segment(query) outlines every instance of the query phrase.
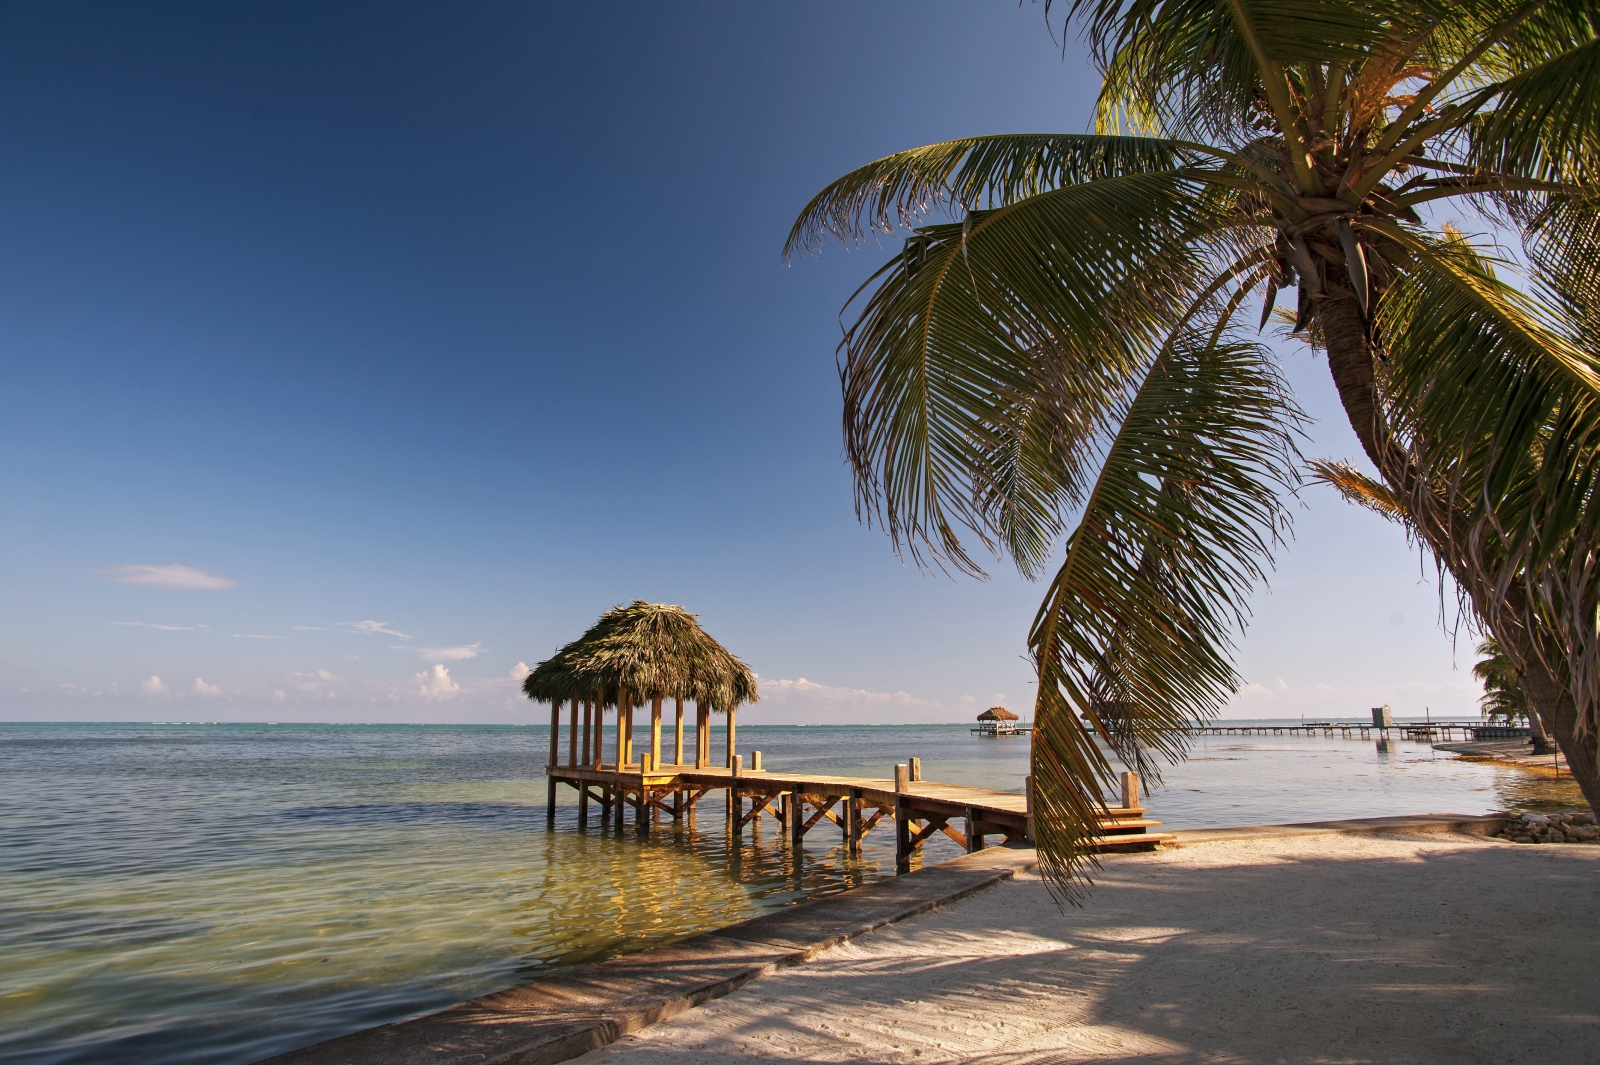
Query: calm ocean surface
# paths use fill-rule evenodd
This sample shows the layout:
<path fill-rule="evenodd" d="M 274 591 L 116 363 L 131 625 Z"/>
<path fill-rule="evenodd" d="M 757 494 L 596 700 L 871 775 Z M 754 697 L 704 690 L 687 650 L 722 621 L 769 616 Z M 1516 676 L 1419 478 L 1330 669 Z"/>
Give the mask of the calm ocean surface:
<path fill-rule="evenodd" d="M 892 830 L 874 831 L 861 862 L 847 862 L 831 825 L 812 830 L 799 862 L 780 844 L 774 822 L 730 856 L 721 800 L 703 810 L 693 833 L 661 828 L 651 838 L 577 831 L 569 789 L 554 832 L 546 830 L 542 766 L 549 744 L 544 727 L 0 724 L 0 1063 L 244 1063 L 346 1032 L 439 1008 L 471 996 L 713 928 L 892 872 Z M 1172 769 L 1148 805 L 1168 827 L 1185 828 L 1392 814 L 1582 805 L 1572 783 L 1466 762 L 1407 741 L 1382 754 L 1371 740 L 1215 737 L 1196 741 L 1193 759 Z M 981 740 L 964 726 L 746 727 L 740 729 L 741 750 L 763 750 L 766 768 L 890 776 L 893 764 L 920 755 L 926 779 L 1020 791 L 1027 760 L 1027 739 Z M 955 844 L 938 835 L 929 844 L 928 862 L 956 855 Z"/>

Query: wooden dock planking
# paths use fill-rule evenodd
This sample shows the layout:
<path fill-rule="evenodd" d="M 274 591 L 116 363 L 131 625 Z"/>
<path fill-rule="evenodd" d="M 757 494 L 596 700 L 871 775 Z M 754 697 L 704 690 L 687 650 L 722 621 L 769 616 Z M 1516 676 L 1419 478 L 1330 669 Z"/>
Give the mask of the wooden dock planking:
<path fill-rule="evenodd" d="M 893 779 L 808 773 L 800 774 L 675 764 L 633 765 L 548 765 L 552 800 L 556 783 L 565 783 L 601 806 L 603 824 L 615 813 L 620 828 L 623 806 L 633 807 L 639 825 L 648 824 L 647 811 L 660 811 L 676 820 L 690 812 L 704 795 L 727 789 L 735 810 L 734 834 L 768 813 L 781 824 L 792 842 L 797 843 L 825 819 L 842 829 L 849 854 L 859 856 L 861 839 L 886 816 L 896 821 L 898 870 L 909 871 L 910 856 L 936 832 L 942 832 L 969 852 L 983 848 L 986 836 L 1004 836 L 1008 843 L 1031 839 L 1031 821 L 1025 794 L 918 780 L 920 765 L 898 783 Z M 1102 836 L 1094 849 L 1108 851 L 1150 849 L 1175 837 L 1150 832 L 1162 823 L 1144 818 L 1144 807 L 1125 804 L 1137 800 L 1137 778 L 1125 774 L 1123 805 L 1108 807 L 1101 822 Z"/>

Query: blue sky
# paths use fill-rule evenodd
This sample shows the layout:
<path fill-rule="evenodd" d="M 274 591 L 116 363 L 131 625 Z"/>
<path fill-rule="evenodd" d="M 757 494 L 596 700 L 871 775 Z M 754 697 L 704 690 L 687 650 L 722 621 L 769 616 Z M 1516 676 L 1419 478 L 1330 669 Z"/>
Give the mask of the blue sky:
<path fill-rule="evenodd" d="M 990 581 L 953 580 L 900 563 L 879 531 L 857 523 L 841 451 L 835 354 L 841 304 L 886 252 L 872 247 L 784 265 L 778 251 L 797 210 L 826 182 L 864 161 L 919 144 L 978 133 L 1085 129 L 1097 81 L 1075 42 L 1051 38 L 1041 7 L 1009 0 L 566 5 L 562 4 L 12 3 L 0 8 L 0 433 L 4 446 L 0 719 L 458 721 L 537 720 L 513 678 L 620 600 L 682 602 L 761 675 L 765 697 L 750 722 L 959 720 L 998 700 L 1025 711 L 1033 695 L 1023 638 L 1042 591 L 997 563 Z M 1303 495 L 1296 534 L 1241 650 L 1238 716 L 1356 716 L 1385 701 L 1402 714 L 1475 714 L 1470 645 L 1440 631 L 1437 592 L 1398 531 L 1316 489 Z M 1355 454 L 1321 361 L 1286 350 L 1286 367 L 1315 425 L 1308 455 Z"/>

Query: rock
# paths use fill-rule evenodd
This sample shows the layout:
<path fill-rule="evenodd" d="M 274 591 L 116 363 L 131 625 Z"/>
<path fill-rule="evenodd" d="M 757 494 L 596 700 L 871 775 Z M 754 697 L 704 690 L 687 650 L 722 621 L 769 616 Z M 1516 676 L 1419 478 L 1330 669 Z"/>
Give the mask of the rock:
<path fill-rule="evenodd" d="M 1596 822 L 1595 814 L 1591 812 L 1580 812 L 1572 815 L 1572 823 L 1581 826 L 1594 826 Z"/>
<path fill-rule="evenodd" d="M 1528 825 L 1536 828 L 1543 827 L 1549 823 L 1550 819 L 1547 815 L 1531 812 L 1525 812 L 1520 815 L 1520 819 Z"/>
<path fill-rule="evenodd" d="M 1588 842 L 1600 839 L 1600 828 L 1592 824 L 1575 824 L 1567 827 L 1566 834 L 1569 838 L 1577 841 Z"/>

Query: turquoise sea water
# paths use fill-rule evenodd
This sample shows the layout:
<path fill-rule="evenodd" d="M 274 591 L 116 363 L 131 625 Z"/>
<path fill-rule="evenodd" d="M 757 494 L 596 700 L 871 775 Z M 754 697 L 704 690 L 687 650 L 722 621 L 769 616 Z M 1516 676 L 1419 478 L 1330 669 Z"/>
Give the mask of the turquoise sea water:
<path fill-rule="evenodd" d="M 242 1063 L 604 958 L 690 935 L 892 872 L 892 831 L 875 831 L 860 862 L 846 861 L 836 829 L 814 828 L 799 856 L 781 844 L 774 823 L 730 853 L 721 801 L 711 802 L 690 829 L 659 828 L 652 837 L 578 830 L 568 790 L 553 832 L 546 827 L 542 770 L 549 737 L 544 727 L 0 724 L 0 1063 Z M 1329 739 L 1215 737 L 1202 740 L 1149 801 L 1155 816 L 1177 828 L 1440 811 L 1478 813 L 1504 806 L 1578 805 L 1572 784 L 1458 760 L 1406 741 L 1381 754 L 1372 742 Z M 1027 739 L 982 739 L 963 726 L 741 727 L 741 750 L 762 749 L 767 768 L 889 776 L 894 763 L 919 755 L 926 779 L 1019 791 L 1027 760 Z M 925 860 L 954 856 L 955 844 L 936 835 Z"/>

